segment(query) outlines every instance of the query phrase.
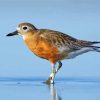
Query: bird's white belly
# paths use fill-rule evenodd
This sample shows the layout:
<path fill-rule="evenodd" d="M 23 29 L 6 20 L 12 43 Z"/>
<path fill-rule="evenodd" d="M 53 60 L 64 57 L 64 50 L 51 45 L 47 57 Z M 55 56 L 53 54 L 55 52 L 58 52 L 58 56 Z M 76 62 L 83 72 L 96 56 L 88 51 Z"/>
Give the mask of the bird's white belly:
<path fill-rule="evenodd" d="M 94 49 L 89 48 L 85 47 L 87 48 L 82 48 L 82 49 L 71 52 L 70 52 L 66 58 L 66 59 L 70 59 L 82 54 L 93 50 Z"/>

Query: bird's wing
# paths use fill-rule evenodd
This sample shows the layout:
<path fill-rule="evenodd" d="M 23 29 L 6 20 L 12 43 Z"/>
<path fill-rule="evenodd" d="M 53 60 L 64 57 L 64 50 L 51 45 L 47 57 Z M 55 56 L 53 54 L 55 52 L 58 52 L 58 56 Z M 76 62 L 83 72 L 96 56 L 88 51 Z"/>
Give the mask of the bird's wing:
<path fill-rule="evenodd" d="M 78 40 L 68 35 L 57 31 L 50 30 L 46 29 L 48 30 L 44 29 L 41 29 L 41 34 L 42 32 L 41 37 L 45 39 L 50 43 L 52 43 L 53 46 L 60 48 L 60 47 L 64 47 L 67 49 L 65 50 L 71 51 L 78 50 L 82 48 L 81 44 L 77 42 L 79 41 Z"/>

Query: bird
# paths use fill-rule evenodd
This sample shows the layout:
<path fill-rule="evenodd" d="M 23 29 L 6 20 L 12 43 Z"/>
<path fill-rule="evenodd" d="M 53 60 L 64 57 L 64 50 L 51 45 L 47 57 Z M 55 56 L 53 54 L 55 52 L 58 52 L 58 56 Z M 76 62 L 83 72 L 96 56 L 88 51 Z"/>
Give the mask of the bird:
<path fill-rule="evenodd" d="M 86 53 L 90 51 L 93 51 L 100 52 L 100 47 L 98 46 L 94 46 L 94 44 L 96 44 L 100 43 L 100 42 L 96 41 L 90 41 L 78 39 L 71 36 L 62 32 L 57 31 L 49 29 L 40 29 L 36 28 L 33 24 L 26 22 L 22 22 L 24 23 L 21 23 L 17 26 L 16 31 L 10 33 L 5 36 L 8 36 L 21 35 L 25 43 L 30 50 L 37 56 L 41 58 L 45 59 L 49 61 L 51 65 L 51 71 L 52 71 L 50 75 L 46 81 L 45 82 L 45 83 L 50 84 L 54 84 L 55 75 L 56 75 L 59 70 L 62 66 L 62 60 L 68 59 L 72 59 L 84 53 Z M 55 65 L 58 63 L 58 66 Z"/>

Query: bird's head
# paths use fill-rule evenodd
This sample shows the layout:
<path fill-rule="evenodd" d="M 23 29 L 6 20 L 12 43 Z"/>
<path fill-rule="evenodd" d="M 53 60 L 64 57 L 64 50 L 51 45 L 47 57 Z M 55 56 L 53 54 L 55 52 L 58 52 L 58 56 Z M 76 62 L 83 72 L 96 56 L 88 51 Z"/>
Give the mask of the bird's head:
<path fill-rule="evenodd" d="M 20 23 L 16 29 L 17 30 L 13 32 L 6 35 L 7 36 L 22 35 L 22 36 L 33 30 L 37 30 L 34 25 L 33 25 L 30 23 L 21 23 L 21 25 Z"/>

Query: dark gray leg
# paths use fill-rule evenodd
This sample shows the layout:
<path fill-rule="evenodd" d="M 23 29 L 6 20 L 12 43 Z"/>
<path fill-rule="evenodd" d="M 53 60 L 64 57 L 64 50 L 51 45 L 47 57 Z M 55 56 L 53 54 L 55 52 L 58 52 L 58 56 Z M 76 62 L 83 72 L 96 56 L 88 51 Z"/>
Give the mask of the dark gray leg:
<path fill-rule="evenodd" d="M 59 63 L 57 70 L 56 68 L 56 74 L 58 71 L 62 66 L 62 65 L 61 61 L 57 62 Z"/>

